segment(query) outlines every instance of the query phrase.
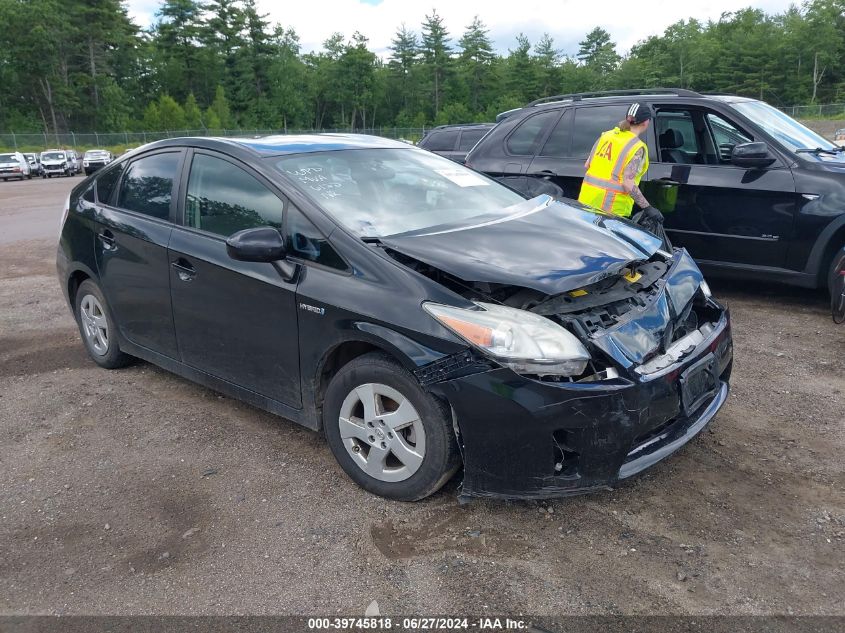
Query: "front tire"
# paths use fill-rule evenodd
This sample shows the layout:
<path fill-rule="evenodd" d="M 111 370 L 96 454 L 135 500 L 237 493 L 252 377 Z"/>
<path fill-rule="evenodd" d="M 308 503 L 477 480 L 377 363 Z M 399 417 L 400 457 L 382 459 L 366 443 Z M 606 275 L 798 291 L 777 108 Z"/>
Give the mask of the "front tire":
<path fill-rule="evenodd" d="M 107 303 L 101 290 L 90 278 L 80 285 L 75 298 L 75 315 L 82 338 L 90 357 L 100 366 L 109 369 L 122 367 L 131 362 L 132 358 L 120 350 L 117 338 L 117 329 L 109 311 Z"/>
<path fill-rule="evenodd" d="M 460 458 L 448 405 L 422 389 L 415 377 L 393 359 L 383 353 L 370 353 L 355 359 L 340 369 L 331 381 L 326 392 L 323 410 L 323 424 L 329 446 L 337 461 L 350 478 L 367 491 L 391 499 L 402 501 L 415 501 L 433 494 L 447 482 L 460 466 Z"/>

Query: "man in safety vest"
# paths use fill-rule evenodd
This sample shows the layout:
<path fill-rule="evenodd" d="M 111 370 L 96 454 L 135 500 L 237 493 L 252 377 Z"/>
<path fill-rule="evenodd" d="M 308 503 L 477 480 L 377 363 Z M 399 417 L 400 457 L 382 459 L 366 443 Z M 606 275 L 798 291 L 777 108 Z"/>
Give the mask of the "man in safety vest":
<path fill-rule="evenodd" d="M 629 108 L 625 119 L 613 129 L 603 133 L 595 143 L 585 164 L 587 171 L 583 181 L 578 200 L 595 209 L 625 217 L 630 217 L 634 203 L 646 213 L 642 214 L 655 222 L 662 222 L 662 214 L 647 201 L 638 186 L 649 165 L 647 147 L 639 137 L 648 129 L 652 114 L 647 104 L 634 102 Z"/>

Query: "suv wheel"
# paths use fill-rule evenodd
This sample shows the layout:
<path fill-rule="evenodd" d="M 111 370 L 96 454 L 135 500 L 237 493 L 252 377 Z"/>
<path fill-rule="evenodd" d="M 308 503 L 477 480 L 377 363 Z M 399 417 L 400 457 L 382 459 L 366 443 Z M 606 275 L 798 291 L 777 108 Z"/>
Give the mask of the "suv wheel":
<path fill-rule="evenodd" d="M 75 314 L 83 341 L 90 356 L 101 367 L 111 369 L 124 366 L 131 361 L 131 357 L 121 351 L 118 345 L 116 327 L 108 309 L 106 301 L 99 287 L 90 279 L 83 282 L 76 293 L 75 308 Z"/>
<path fill-rule="evenodd" d="M 323 410 L 323 424 L 328 443 L 337 461 L 350 478 L 363 488 L 377 495 L 401 501 L 419 500 L 436 492 L 458 469 L 460 460 L 448 406 L 421 388 L 415 378 L 392 358 L 380 353 L 371 353 L 357 358 L 346 365 L 335 375 L 327 389 Z"/>
<path fill-rule="evenodd" d="M 831 260 L 826 279 L 828 289 L 831 293 L 838 276 L 840 276 L 840 272 L 845 266 L 845 244 L 843 247 L 839 248 L 834 254 Z"/>

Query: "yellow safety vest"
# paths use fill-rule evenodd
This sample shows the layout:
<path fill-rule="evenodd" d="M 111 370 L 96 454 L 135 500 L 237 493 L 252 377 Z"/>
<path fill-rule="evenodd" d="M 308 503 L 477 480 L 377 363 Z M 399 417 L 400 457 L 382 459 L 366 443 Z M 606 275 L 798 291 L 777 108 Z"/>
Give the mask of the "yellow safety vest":
<path fill-rule="evenodd" d="M 629 131 L 622 131 L 618 127 L 603 133 L 596 144 L 591 158 L 589 167 L 583 181 L 578 200 L 583 203 L 596 209 L 630 218 L 634 200 L 623 189 L 624 170 L 639 149 L 644 149 L 644 161 L 634 181 L 638 184 L 648 168 L 648 155 L 645 143 L 635 134 Z"/>

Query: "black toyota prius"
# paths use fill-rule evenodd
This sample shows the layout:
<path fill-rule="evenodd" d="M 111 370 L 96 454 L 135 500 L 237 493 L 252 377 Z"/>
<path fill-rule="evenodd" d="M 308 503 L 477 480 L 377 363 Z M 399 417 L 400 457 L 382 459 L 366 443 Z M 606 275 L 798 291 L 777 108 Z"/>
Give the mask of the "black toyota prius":
<path fill-rule="evenodd" d="M 407 144 L 357 134 L 253 138 L 183 138 L 151 143 L 115 161 L 74 188 L 65 205 L 58 256 L 59 279 L 90 357 L 103 368 L 119 368 L 136 357 L 323 433 L 334 456 L 351 479 L 373 493 L 404 501 L 429 496 L 462 468 L 461 495 L 503 498 L 549 498 L 606 487 L 637 473 L 679 449 L 707 425 L 727 399 L 732 357 L 729 313 L 714 298 L 694 262 L 684 250 L 664 251 L 660 240 L 627 221 L 545 196 L 528 198 L 479 173 Z"/>

